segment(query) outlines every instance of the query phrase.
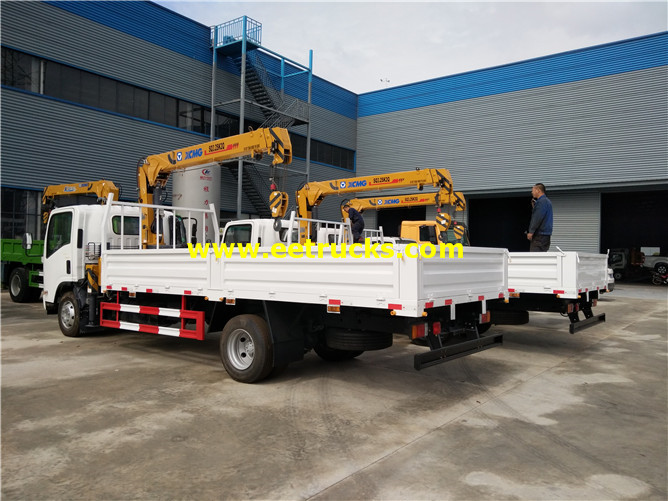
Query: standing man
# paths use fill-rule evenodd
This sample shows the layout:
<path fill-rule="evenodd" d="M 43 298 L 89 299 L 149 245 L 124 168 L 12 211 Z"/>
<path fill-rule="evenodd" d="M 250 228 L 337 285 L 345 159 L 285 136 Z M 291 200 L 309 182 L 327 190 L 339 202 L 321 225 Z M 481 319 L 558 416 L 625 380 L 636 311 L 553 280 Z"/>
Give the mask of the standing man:
<path fill-rule="evenodd" d="M 527 236 L 530 241 L 530 252 L 546 252 L 549 250 L 553 228 L 553 212 L 551 202 L 545 194 L 546 189 L 543 183 L 537 183 L 532 187 L 533 205 L 532 215 Z"/>
<path fill-rule="evenodd" d="M 348 203 L 344 203 L 343 209 L 348 215 L 351 222 L 351 228 L 353 235 L 353 243 L 361 242 L 361 236 L 364 229 L 364 221 L 363 217 L 360 212 L 353 208 Z"/>

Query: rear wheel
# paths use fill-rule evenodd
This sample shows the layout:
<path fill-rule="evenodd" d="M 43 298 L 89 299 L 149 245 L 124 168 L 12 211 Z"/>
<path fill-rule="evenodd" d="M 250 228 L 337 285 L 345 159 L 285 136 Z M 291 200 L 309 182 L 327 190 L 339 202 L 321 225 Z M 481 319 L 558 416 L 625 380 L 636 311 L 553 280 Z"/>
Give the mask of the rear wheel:
<path fill-rule="evenodd" d="M 66 292 L 61 298 L 58 304 L 58 317 L 60 330 L 65 336 L 72 337 L 78 337 L 80 334 L 80 310 L 78 302 L 73 292 Z"/>
<path fill-rule="evenodd" d="M 230 377 L 240 382 L 247 383 L 257 382 L 267 377 L 273 369 L 273 345 L 268 326 L 265 320 L 258 315 L 244 314 L 233 318 L 227 323 L 222 333 L 220 343 L 220 353 L 222 362 Z"/>
<path fill-rule="evenodd" d="M 11 273 L 9 279 L 9 294 L 12 301 L 18 303 L 27 302 L 31 297 L 31 293 L 28 278 L 28 274 L 25 268 L 21 267 L 16 267 Z"/>
<path fill-rule="evenodd" d="M 354 358 L 360 355 L 365 351 L 361 350 L 343 350 L 332 348 L 323 344 L 321 344 L 314 347 L 314 350 L 317 355 L 324 360 L 329 361 L 338 361 L 349 360 Z"/>
<path fill-rule="evenodd" d="M 660 274 L 661 275 L 665 275 L 668 271 L 668 264 L 666 263 L 660 262 L 662 263 L 657 263 L 654 268 L 654 271 Z"/>
<path fill-rule="evenodd" d="M 331 328 L 326 331 L 326 344 L 328 348 L 346 351 L 367 351 L 384 349 L 392 346 L 393 340 L 393 335 L 389 332 L 363 331 L 358 331 L 343 329 Z"/>

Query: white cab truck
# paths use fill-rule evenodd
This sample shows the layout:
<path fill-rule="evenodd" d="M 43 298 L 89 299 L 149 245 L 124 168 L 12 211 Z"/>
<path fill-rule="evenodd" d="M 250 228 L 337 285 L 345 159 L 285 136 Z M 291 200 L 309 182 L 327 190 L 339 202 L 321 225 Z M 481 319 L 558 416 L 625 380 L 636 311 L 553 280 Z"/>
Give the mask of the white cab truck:
<path fill-rule="evenodd" d="M 510 302 L 493 304 L 492 323 L 502 324 L 523 323 L 528 321 L 528 311 L 540 311 L 557 312 L 570 318 L 570 332 L 605 320 L 605 313 L 594 315 L 592 308 L 596 306 L 600 295 L 608 291 L 609 277 L 608 272 L 607 255 L 569 251 L 558 251 L 554 252 L 509 252 L 508 278 Z M 580 312 L 585 316 L 580 319 Z"/>
<path fill-rule="evenodd" d="M 47 313 L 57 313 L 60 329 L 67 336 L 78 336 L 104 327 L 202 340 L 221 331 L 220 354 L 225 369 L 234 380 L 249 383 L 259 381 L 303 357 L 311 348 L 324 360 L 352 359 L 365 351 L 391 347 L 394 333 L 427 339 L 429 349 L 415 356 L 416 370 L 501 344 L 501 335 L 482 335 L 489 327 L 489 307 L 508 298 L 508 252 L 504 249 L 466 247 L 462 257 L 407 257 L 406 244 L 386 243 L 393 257 L 341 255 L 342 244 L 351 241 L 350 225 L 310 220 L 277 220 L 252 219 L 229 222 L 225 227 L 220 244 L 257 245 L 257 257 L 243 256 L 239 248 L 217 256 L 212 244 L 192 258 L 197 246 L 188 248 L 187 243 L 205 244 L 203 235 L 184 235 L 186 218 L 210 218 L 217 226 L 216 209 L 179 209 L 183 222 L 171 216 L 168 208 L 154 205 L 114 202 L 111 198 L 105 206 L 72 206 L 54 210 L 49 218 L 44 255 L 44 303 Z M 288 245 L 298 241 L 300 227 L 308 226 L 313 244 L 328 243 L 309 257 L 304 253 L 272 252 L 272 244 Z M 140 215 L 148 209 L 163 223 L 152 229 L 154 246 L 141 245 Z"/>

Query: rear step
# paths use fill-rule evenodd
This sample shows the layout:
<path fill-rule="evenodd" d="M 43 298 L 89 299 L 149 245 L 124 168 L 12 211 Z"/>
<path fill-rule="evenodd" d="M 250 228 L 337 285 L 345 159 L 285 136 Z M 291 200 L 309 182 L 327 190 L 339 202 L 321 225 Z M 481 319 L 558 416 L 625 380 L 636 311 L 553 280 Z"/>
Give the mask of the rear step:
<path fill-rule="evenodd" d="M 503 341 L 503 334 L 496 334 L 473 339 L 431 350 L 414 356 L 414 368 L 418 370 L 462 357 L 492 348 L 501 345 Z"/>
<path fill-rule="evenodd" d="M 571 317 L 571 321 L 569 329 L 570 334 L 574 334 L 576 330 L 579 330 L 600 322 L 605 322 L 605 313 L 601 313 L 582 320 L 577 319 L 575 322 Z"/>

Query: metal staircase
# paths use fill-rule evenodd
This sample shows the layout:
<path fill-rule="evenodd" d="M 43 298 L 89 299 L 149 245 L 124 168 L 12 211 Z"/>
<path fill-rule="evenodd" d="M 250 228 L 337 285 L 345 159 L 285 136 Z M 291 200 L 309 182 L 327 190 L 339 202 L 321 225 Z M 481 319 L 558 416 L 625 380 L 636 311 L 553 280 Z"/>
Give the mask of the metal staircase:
<path fill-rule="evenodd" d="M 256 210 L 258 215 L 262 218 L 271 218 L 271 210 L 269 204 L 270 186 L 264 181 L 264 177 L 259 173 L 256 166 L 252 163 L 244 162 L 243 168 L 242 189 L 246 198 Z M 238 180 L 238 163 L 228 164 L 230 171 L 235 179 Z"/>
<path fill-rule="evenodd" d="M 259 109 L 265 121 L 259 126 L 263 128 L 274 127 L 287 128 L 306 124 L 307 143 L 311 139 L 310 113 L 312 73 L 312 51 L 309 52 L 309 62 L 307 66 L 287 58 L 262 47 L 262 24 L 245 16 L 211 27 L 211 41 L 212 53 L 211 102 L 212 118 L 214 113 L 236 115 L 230 107 L 239 102 L 239 118 L 242 125 L 246 119 L 246 108 L 249 104 Z M 270 189 L 263 175 L 253 163 L 239 161 L 234 165 L 226 163 L 237 182 L 237 215 L 241 216 L 243 194 L 261 217 L 271 217 L 268 199 Z M 239 99 L 223 102 L 217 102 L 217 61 L 219 56 L 227 58 L 241 73 Z M 291 95 L 284 91 L 287 80 L 301 87 L 307 96 L 306 102 Z M 309 178 L 310 155 L 307 147 L 305 178 Z M 273 69 L 280 65 L 280 70 L 268 71 L 263 62 Z M 216 129 L 211 126 L 211 139 L 213 141 Z M 302 75 L 297 83 L 293 78 Z M 217 109 L 226 110 L 221 113 Z M 239 169 L 243 174 L 239 176 Z"/>
<path fill-rule="evenodd" d="M 287 96 L 276 90 L 276 86 L 271 75 L 266 69 L 257 50 L 246 52 L 246 70 L 245 81 L 248 89 L 259 106 L 265 120 L 261 127 L 281 127 L 286 128 L 296 125 L 300 125 L 308 122 L 308 104 L 290 96 Z M 230 58 L 241 72 L 243 55 Z"/>

